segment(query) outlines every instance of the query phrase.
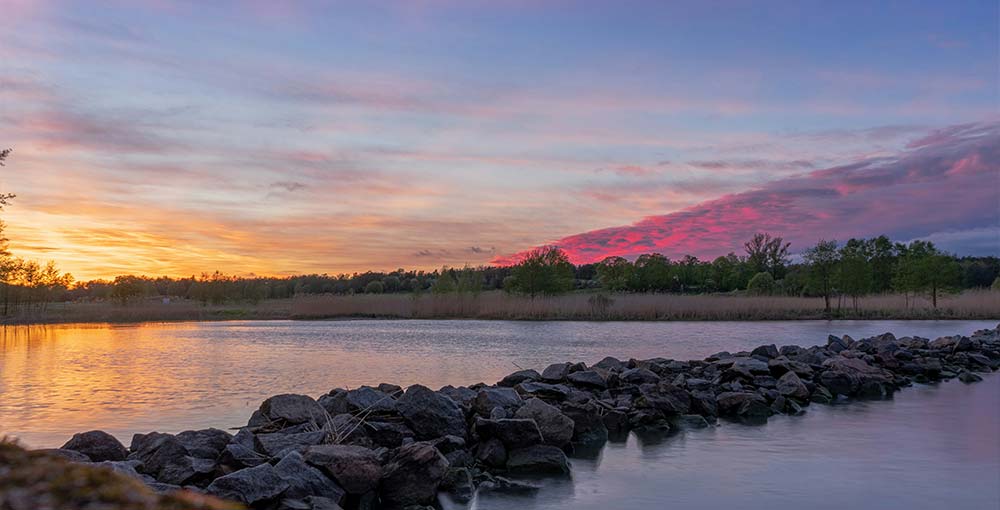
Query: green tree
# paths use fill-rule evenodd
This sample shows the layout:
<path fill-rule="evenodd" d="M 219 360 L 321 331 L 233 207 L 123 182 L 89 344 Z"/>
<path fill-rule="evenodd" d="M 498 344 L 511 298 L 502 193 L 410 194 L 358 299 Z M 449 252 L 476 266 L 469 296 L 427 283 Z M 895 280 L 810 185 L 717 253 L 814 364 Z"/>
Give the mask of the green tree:
<path fill-rule="evenodd" d="M 785 243 L 781 237 L 773 237 L 768 233 L 758 233 L 743 245 L 747 254 L 747 262 L 754 273 L 769 272 L 775 280 L 783 278 L 786 267 L 790 261 L 788 250 L 791 243 Z"/>
<path fill-rule="evenodd" d="M 8 194 L 0 194 L 0 209 L 1 211 L 3 206 L 9 205 L 10 200 L 16 197 L 16 195 L 7 193 Z M 11 148 L 0 150 L 0 167 L 5 166 L 5 162 L 12 152 Z"/>
<path fill-rule="evenodd" d="M 380 281 L 376 280 L 370 282 L 365 286 L 364 291 L 366 294 L 382 294 L 384 291 L 384 284 Z"/>
<path fill-rule="evenodd" d="M 993 282 L 991 286 L 991 290 L 996 291 L 1000 291 L 1000 276 L 998 276 Z"/>
<path fill-rule="evenodd" d="M 883 235 L 865 241 L 867 251 L 871 267 L 872 279 L 872 286 L 871 290 L 876 293 L 882 293 L 890 291 L 892 288 L 895 271 L 899 256 L 898 251 L 896 247 L 887 236 Z"/>
<path fill-rule="evenodd" d="M 457 289 L 457 283 L 455 278 L 451 269 L 446 266 L 441 269 L 431 288 L 432 293 L 437 294 L 443 294 L 455 292 Z"/>
<path fill-rule="evenodd" d="M 718 290 L 725 292 L 742 289 L 746 288 L 750 278 L 749 267 L 742 259 L 733 253 L 727 255 L 718 257 L 711 263 L 711 270 L 712 278 L 716 283 Z"/>
<path fill-rule="evenodd" d="M 820 240 L 816 246 L 808 248 L 803 254 L 803 258 L 808 266 L 808 274 L 810 283 L 814 290 L 824 298 L 825 311 L 830 312 L 830 299 L 833 289 L 833 279 L 839 258 L 837 241 Z"/>
<path fill-rule="evenodd" d="M 673 283 L 671 264 L 670 260 L 664 255 L 657 253 L 639 255 L 634 264 L 633 278 L 635 283 L 630 286 L 635 290 L 659 292 L 664 292 L 670 290 Z"/>
<path fill-rule="evenodd" d="M 752 295 L 771 295 L 774 291 L 776 286 L 774 278 L 767 272 L 759 272 L 752 277 L 749 281 L 747 289 L 748 293 Z"/>
<path fill-rule="evenodd" d="M 612 291 L 622 291 L 627 290 L 632 282 L 634 270 L 633 264 L 623 257 L 617 256 L 611 256 L 606 258 L 598 264 L 596 270 L 598 280 L 603 288 Z"/>
<path fill-rule="evenodd" d="M 941 293 L 953 289 L 958 286 L 961 276 L 961 268 L 954 256 L 940 251 L 932 242 L 916 240 L 907 245 L 898 245 L 900 255 L 894 283 L 897 289 L 907 293 L 911 292 L 915 293 L 926 292 L 931 298 L 933 308 L 937 308 L 938 299 Z"/>
<path fill-rule="evenodd" d="M 567 256 L 561 249 L 553 246 L 545 246 L 530 251 L 521 261 L 512 268 L 511 278 L 508 284 L 510 290 L 530 295 L 533 299 L 536 295 L 551 295 L 563 293 L 573 289 L 574 283 L 574 268 Z"/>
<path fill-rule="evenodd" d="M 457 280 L 456 290 L 460 293 L 477 295 L 483 290 L 483 280 L 482 273 L 466 265 L 459 273 Z"/>
<path fill-rule="evenodd" d="M 859 297 L 870 292 L 873 286 L 873 272 L 870 260 L 869 243 L 852 238 L 840 249 L 840 263 L 838 267 L 837 284 L 840 290 L 851 297 L 854 310 L 857 311 Z"/>

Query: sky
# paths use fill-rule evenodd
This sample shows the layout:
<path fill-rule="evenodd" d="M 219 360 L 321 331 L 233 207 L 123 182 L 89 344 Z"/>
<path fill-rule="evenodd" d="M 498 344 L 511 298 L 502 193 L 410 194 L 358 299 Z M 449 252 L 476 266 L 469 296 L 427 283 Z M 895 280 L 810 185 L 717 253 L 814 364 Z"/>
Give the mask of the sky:
<path fill-rule="evenodd" d="M 758 230 L 785 236 L 797 252 L 820 240 L 886 234 L 896 240 L 929 239 L 960 255 L 1000 255 L 1000 16 L 996 0 L 949 2 L 749 2 L 643 2 L 419 0 L 400 2 L 209 2 L 158 0 L 83 2 L 0 0 L 6 26 L 0 33 L 0 145 L 15 149 L 0 175 L 0 192 L 19 195 L 0 215 L 16 256 L 54 261 L 81 280 L 136 274 L 185 276 L 218 270 L 230 274 L 287 275 L 505 263 L 534 246 L 557 244 L 577 263 L 656 251 L 675 258 L 687 254 L 708 258 L 735 251 Z"/>

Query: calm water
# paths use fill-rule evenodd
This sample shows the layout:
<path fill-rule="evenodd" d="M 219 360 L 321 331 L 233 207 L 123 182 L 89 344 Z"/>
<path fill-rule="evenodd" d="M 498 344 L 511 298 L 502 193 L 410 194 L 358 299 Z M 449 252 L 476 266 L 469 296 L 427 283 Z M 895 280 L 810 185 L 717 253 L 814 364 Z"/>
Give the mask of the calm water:
<path fill-rule="evenodd" d="M 75 432 L 100 428 L 128 441 L 133 433 L 242 425 L 265 397 L 290 391 L 317 396 L 333 388 L 385 382 L 437 386 L 493 382 L 520 366 L 537 368 L 567 360 L 594 362 L 605 356 L 646 358 L 657 356 L 679 359 L 699 358 L 721 350 L 740 351 L 765 343 L 810 345 L 824 342 L 828 334 L 850 334 L 856 338 L 891 331 L 898 335 L 938 336 L 997 326 L 995 321 L 906 322 L 878 321 L 605 323 L 441 321 L 348 321 L 340 322 L 254 322 L 6 327 L 0 331 L 0 434 L 14 435 L 34 447 L 59 446 Z M 575 459 L 572 481 L 550 481 L 532 498 L 482 497 L 475 508 L 659 508 L 665 502 L 676 508 L 778 508 L 791 507 L 936 508 L 947 504 L 960 508 L 1000 509 L 1000 377 L 991 374 L 983 383 L 970 386 L 955 383 L 907 388 L 892 400 L 831 407 L 812 406 L 803 418 L 777 417 L 764 427 L 729 425 L 662 438 L 631 438 L 625 443 L 609 445 L 594 458 Z"/>

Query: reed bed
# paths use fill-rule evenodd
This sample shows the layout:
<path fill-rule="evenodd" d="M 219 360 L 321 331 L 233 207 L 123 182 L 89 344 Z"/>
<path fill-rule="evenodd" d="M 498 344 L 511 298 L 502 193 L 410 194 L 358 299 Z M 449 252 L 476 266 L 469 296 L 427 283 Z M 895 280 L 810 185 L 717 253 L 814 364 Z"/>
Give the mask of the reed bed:
<path fill-rule="evenodd" d="M 603 299 L 594 293 L 575 293 L 558 296 L 532 298 L 500 292 L 488 292 L 479 294 L 415 295 L 400 294 L 302 297 L 295 300 L 291 308 L 292 317 L 301 319 L 365 317 L 436 319 L 456 318 L 522 320 L 768 320 L 836 318 L 843 319 L 1000 319 L 1000 292 L 982 290 L 939 297 L 938 308 L 934 310 L 928 298 L 900 295 L 879 295 L 858 299 L 857 310 L 850 299 L 834 300 L 832 313 L 824 312 L 823 298 L 771 296 L 647 294 L 612 294 Z"/>

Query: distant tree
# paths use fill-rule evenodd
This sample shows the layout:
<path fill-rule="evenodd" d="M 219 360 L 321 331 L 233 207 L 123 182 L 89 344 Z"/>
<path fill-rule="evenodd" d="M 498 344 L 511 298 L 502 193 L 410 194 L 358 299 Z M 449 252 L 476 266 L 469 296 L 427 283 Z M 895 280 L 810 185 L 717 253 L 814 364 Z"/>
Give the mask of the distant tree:
<path fill-rule="evenodd" d="M 752 295 L 770 295 L 774 293 L 776 287 L 774 278 L 767 272 L 759 272 L 750 279 L 747 289 L 748 293 Z"/>
<path fill-rule="evenodd" d="M 872 290 L 873 282 L 872 266 L 870 262 L 869 243 L 855 239 L 851 239 L 840 249 L 840 261 L 837 273 L 837 284 L 840 290 L 851 297 L 854 310 L 858 311 L 858 301 L 859 297 L 868 293 Z"/>
<path fill-rule="evenodd" d="M 511 280 L 507 284 L 512 291 L 527 294 L 533 298 L 538 295 L 551 295 L 563 293 L 572 290 L 574 286 L 574 270 L 565 252 L 555 246 L 547 246 L 533 249 L 521 261 L 512 268 Z"/>
<path fill-rule="evenodd" d="M 790 260 L 788 250 L 791 243 L 785 243 L 781 237 L 773 237 L 768 233 L 758 233 L 749 241 L 744 244 L 747 255 L 747 262 L 754 273 L 769 272 L 775 280 L 783 278 L 785 269 Z"/>
<path fill-rule="evenodd" d="M 452 270 L 445 265 L 440 271 L 431 288 L 432 293 L 437 294 L 444 294 L 454 292 L 457 290 L 457 283 Z"/>
<path fill-rule="evenodd" d="M 603 288 L 612 291 L 620 291 L 627 290 L 632 282 L 634 267 L 628 260 L 623 257 L 617 256 L 612 256 L 606 258 L 597 265 L 596 271 L 598 280 Z"/>
<path fill-rule="evenodd" d="M 111 295 L 118 302 L 123 305 L 127 304 L 131 300 L 143 296 L 145 291 L 145 286 L 141 277 L 129 275 L 117 276 L 113 283 Z"/>
<path fill-rule="evenodd" d="M 961 280 L 961 269 L 955 257 L 949 254 L 939 251 L 932 242 L 918 240 L 912 242 L 908 245 L 898 245 L 900 256 L 894 281 L 894 285 L 900 290 L 907 293 L 926 292 L 931 298 L 933 308 L 937 308 L 938 298 L 941 293 L 956 288 Z"/>
<path fill-rule="evenodd" d="M 991 290 L 996 291 L 1000 291 L 1000 276 L 998 276 L 993 282 L 991 286 Z"/>
<path fill-rule="evenodd" d="M 659 292 L 664 292 L 670 290 L 673 283 L 671 264 L 670 260 L 664 255 L 657 253 L 640 255 L 635 261 L 633 275 L 636 283 L 630 286 L 635 290 Z"/>
<path fill-rule="evenodd" d="M 711 263 L 711 270 L 712 278 L 716 283 L 718 290 L 726 292 L 736 290 L 744 289 L 749 281 L 750 277 L 748 265 L 739 257 L 732 252 L 727 255 L 718 257 Z"/>
<path fill-rule="evenodd" d="M 367 294 L 381 294 L 384 292 L 385 288 L 381 281 L 371 281 L 365 286 L 364 291 Z"/>
<path fill-rule="evenodd" d="M 456 290 L 460 293 L 477 295 L 483 290 L 483 280 L 482 273 L 466 265 L 459 273 L 457 280 Z"/>
<path fill-rule="evenodd" d="M 8 205 L 10 200 L 17 196 L 13 194 L 0 194 L 0 210 L 3 206 Z M 11 148 L 0 150 L 0 166 L 5 166 L 5 162 L 12 152 Z"/>
<path fill-rule="evenodd" d="M 824 298 L 825 311 L 830 312 L 830 299 L 833 289 L 833 279 L 839 258 L 837 241 L 820 240 L 816 246 L 808 248 L 803 254 L 803 258 L 808 266 L 808 273 L 810 282 L 814 290 Z"/>
<path fill-rule="evenodd" d="M 402 285 L 401 281 L 399 277 L 395 275 L 390 275 L 385 277 L 382 281 L 384 288 L 385 292 L 397 292 L 401 290 Z"/>
<path fill-rule="evenodd" d="M 872 277 L 872 291 L 876 293 L 882 293 L 887 292 L 892 289 L 894 275 L 899 256 L 898 251 L 896 247 L 887 236 L 883 235 L 865 241 L 866 249 L 871 267 Z"/>
<path fill-rule="evenodd" d="M 673 274 L 680 291 L 687 292 L 701 288 L 706 278 L 707 266 L 694 256 L 686 255 L 673 266 Z"/>

